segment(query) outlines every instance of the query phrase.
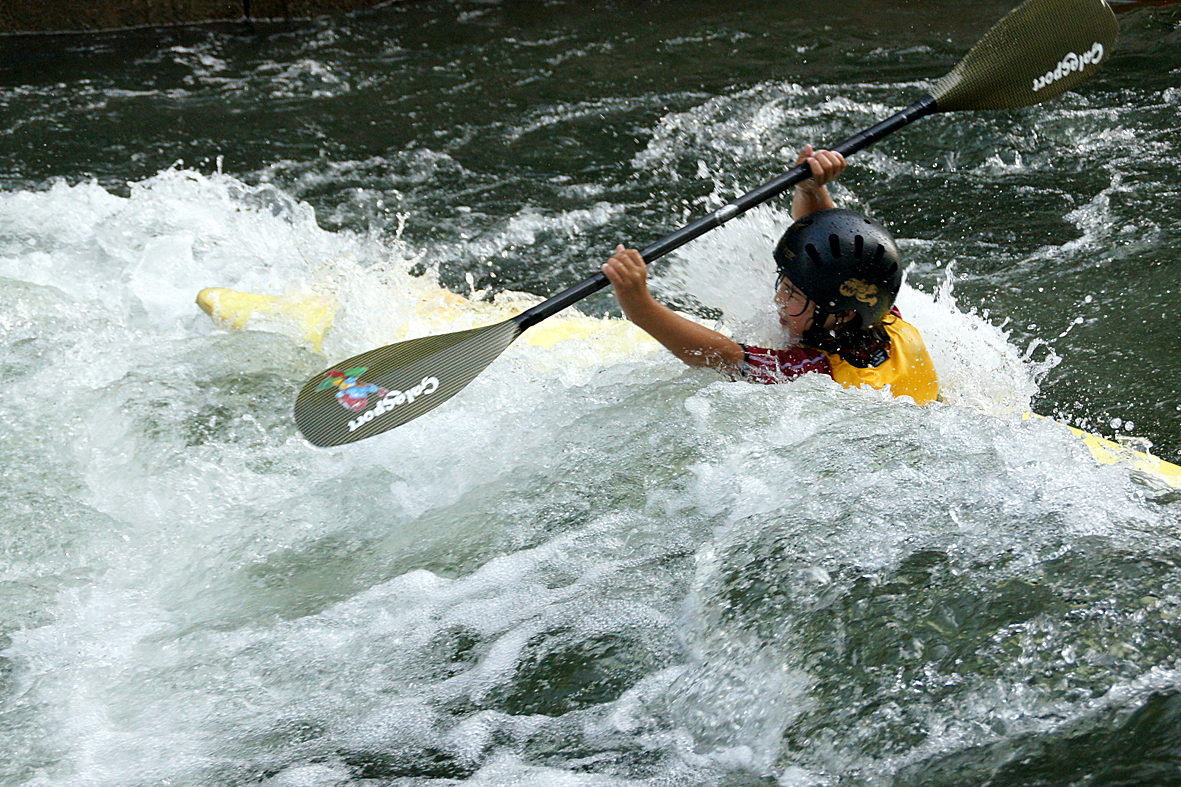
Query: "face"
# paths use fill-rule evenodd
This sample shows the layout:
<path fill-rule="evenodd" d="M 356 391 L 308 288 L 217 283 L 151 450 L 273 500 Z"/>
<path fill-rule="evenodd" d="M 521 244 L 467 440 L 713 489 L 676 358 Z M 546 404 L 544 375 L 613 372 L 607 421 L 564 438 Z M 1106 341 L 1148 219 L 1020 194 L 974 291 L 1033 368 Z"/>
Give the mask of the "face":
<path fill-rule="evenodd" d="M 790 282 L 785 276 L 781 276 L 775 298 L 780 323 L 791 339 L 800 339 L 807 330 L 812 327 L 816 304 Z M 855 312 L 846 309 L 837 315 L 828 314 L 823 328 L 831 330 L 855 318 Z"/>
<path fill-rule="evenodd" d="M 811 327 L 813 315 L 815 311 L 815 303 L 793 285 L 789 279 L 782 277 L 775 295 L 775 301 L 779 317 L 780 324 L 792 339 L 799 339 Z"/>

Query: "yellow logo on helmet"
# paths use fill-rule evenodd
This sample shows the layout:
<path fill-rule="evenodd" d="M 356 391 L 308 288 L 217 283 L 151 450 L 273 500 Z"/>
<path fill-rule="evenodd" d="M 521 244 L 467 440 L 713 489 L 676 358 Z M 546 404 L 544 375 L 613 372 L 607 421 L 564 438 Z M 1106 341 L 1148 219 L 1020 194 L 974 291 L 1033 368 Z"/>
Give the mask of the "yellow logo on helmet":
<path fill-rule="evenodd" d="M 860 279 L 849 279 L 841 284 L 839 290 L 842 295 L 848 297 L 854 297 L 859 301 L 867 304 L 871 306 L 876 305 L 878 298 L 878 289 L 877 285 L 870 284 Z"/>

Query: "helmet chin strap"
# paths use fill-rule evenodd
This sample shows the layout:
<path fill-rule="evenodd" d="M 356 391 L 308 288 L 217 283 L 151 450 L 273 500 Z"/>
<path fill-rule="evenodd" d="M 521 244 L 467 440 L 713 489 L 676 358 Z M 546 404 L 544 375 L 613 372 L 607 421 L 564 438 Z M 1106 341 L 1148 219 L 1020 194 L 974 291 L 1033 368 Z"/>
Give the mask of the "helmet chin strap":
<path fill-rule="evenodd" d="M 809 330 L 827 331 L 832 330 L 826 327 L 830 314 L 821 310 L 817 304 L 812 316 L 812 322 Z M 834 328 L 837 326 L 834 324 Z"/>
<path fill-rule="evenodd" d="M 853 317 L 845 316 L 843 320 L 842 317 L 847 312 L 843 312 L 834 314 L 823 311 L 817 303 L 812 316 L 812 323 L 808 330 L 823 330 L 835 336 L 837 330 L 852 320 Z M 835 319 L 831 328 L 825 327 L 830 316 Z"/>
<path fill-rule="evenodd" d="M 800 339 L 807 344 L 815 346 L 827 345 L 836 338 L 835 325 L 833 330 L 822 327 L 828 322 L 830 314 L 821 310 L 817 304 L 812 315 L 811 323 L 803 332 Z"/>

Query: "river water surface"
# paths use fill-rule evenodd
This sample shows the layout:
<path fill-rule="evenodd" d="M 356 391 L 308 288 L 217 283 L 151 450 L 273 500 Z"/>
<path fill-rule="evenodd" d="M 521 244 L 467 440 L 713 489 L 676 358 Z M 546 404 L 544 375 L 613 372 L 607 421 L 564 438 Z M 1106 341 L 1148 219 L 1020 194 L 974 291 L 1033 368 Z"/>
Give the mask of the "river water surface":
<path fill-rule="evenodd" d="M 344 449 L 316 449 L 297 435 L 290 411 L 298 386 L 334 361 L 402 338 L 477 324 L 508 291 L 543 297 L 592 274 L 618 241 L 643 246 L 784 170 L 804 142 L 834 143 L 912 102 L 1011 7 L 1003 2 L 591 3 L 458 0 L 395 5 L 363 15 L 279 29 L 191 29 L 0 41 L 0 751 L 0 785 L 55 785 L 1156 785 L 1181 783 L 1181 524 L 1176 496 L 1118 466 L 1102 466 L 1059 424 L 1020 418 L 1029 409 L 1181 460 L 1179 366 L 1181 11 L 1171 6 L 1122 12 L 1120 48 L 1092 81 L 1043 107 L 927 118 L 854 158 L 834 197 L 891 225 L 911 266 L 901 302 L 935 354 L 947 403 L 921 408 L 818 378 L 764 388 L 689 370 L 621 325 L 609 292 L 580 303 L 582 338 L 517 343 L 452 402 L 408 425 Z M 738 336 L 772 341 L 770 246 L 788 222 L 787 201 L 774 201 L 653 266 L 661 296 Z M 281 320 L 225 331 L 193 305 L 204 286 L 334 299 L 339 312 L 320 353 Z"/>

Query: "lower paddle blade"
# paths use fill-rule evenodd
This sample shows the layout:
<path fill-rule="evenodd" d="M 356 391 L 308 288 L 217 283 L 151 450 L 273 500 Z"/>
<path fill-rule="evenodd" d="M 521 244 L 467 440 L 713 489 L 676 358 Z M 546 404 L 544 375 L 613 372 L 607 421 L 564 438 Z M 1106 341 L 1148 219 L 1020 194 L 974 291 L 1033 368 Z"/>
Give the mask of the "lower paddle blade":
<path fill-rule="evenodd" d="M 454 333 L 424 337 L 365 352 L 343 362 L 308 381 L 297 397 L 293 414 L 299 430 L 311 443 L 320 446 L 337 446 L 363 439 L 399 426 L 437 407 L 463 389 L 510 345 L 522 331 L 515 318 L 495 325 Z"/>
<path fill-rule="evenodd" d="M 937 83 L 931 92 L 940 111 L 1006 109 L 1033 105 L 1055 97 L 1080 84 L 1109 57 L 1118 37 L 1118 27 L 1114 14 L 1105 0 L 1027 0 L 998 22 L 951 72 Z"/>

